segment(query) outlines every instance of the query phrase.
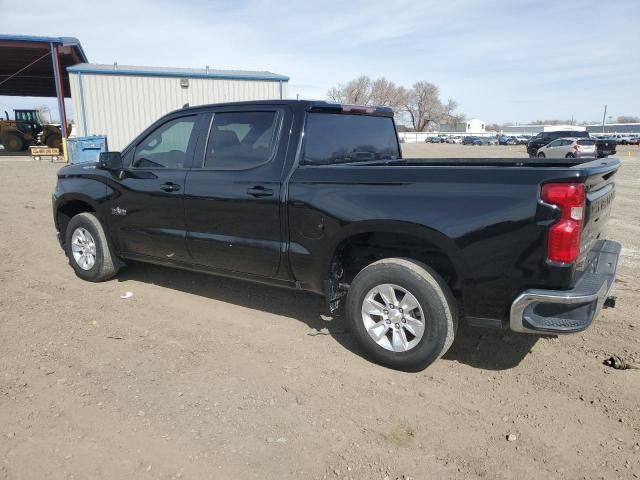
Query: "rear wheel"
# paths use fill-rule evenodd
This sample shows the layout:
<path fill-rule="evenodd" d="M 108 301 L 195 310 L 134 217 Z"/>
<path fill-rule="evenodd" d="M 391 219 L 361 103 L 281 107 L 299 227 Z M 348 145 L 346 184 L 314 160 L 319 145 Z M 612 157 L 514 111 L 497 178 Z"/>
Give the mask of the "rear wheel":
<path fill-rule="evenodd" d="M 543 152 L 539 152 L 537 155 L 537 158 L 546 158 L 546 156 Z"/>
<path fill-rule="evenodd" d="M 390 258 L 375 262 L 364 268 L 351 283 L 347 299 L 347 315 L 355 337 L 370 358 L 386 367 L 408 371 L 422 370 L 446 353 L 453 342 L 457 326 L 457 304 L 450 290 L 442 278 L 427 266 L 414 260 L 399 258 Z"/>
<path fill-rule="evenodd" d="M 18 152 L 24 150 L 24 142 L 22 138 L 18 135 L 14 133 L 8 133 L 3 135 L 0 139 L 0 143 L 2 143 L 6 150 L 10 152 Z"/>
<path fill-rule="evenodd" d="M 117 273 L 118 269 L 115 258 L 110 249 L 103 229 L 98 219 L 92 213 L 84 212 L 73 217 L 67 226 L 65 237 L 65 249 L 70 264 L 78 277 L 91 282 L 99 282 L 112 278 Z"/>
<path fill-rule="evenodd" d="M 568 153 L 565 158 L 569 159 L 574 158 L 575 158 L 575 155 L 572 153 Z"/>

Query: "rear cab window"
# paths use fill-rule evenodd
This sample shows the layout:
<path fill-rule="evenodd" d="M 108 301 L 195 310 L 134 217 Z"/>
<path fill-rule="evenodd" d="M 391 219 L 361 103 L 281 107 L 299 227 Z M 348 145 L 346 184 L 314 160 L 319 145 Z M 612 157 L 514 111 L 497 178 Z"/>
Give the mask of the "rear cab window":
<path fill-rule="evenodd" d="M 382 160 L 395 160 L 400 158 L 400 151 L 392 117 L 360 115 L 337 113 L 320 113 L 312 112 L 307 115 L 301 165 L 327 165 L 345 163 L 368 162 Z"/>

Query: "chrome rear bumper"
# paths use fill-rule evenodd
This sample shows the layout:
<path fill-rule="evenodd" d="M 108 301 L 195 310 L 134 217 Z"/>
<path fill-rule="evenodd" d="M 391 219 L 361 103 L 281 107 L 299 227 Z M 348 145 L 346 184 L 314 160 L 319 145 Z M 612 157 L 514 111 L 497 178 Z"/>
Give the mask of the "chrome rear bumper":
<path fill-rule="evenodd" d="M 563 334 L 580 332 L 588 328 L 604 305 L 606 300 L 609 296 L 614 282 L 621 245 L 613 241 L 604 240 L 598 242 L 594 247 L 596 255 L 593 261 L 577 282 L 574 288 L 570 290 L 552 290 L 532 289 L 524 292 L 516 298 L 511 307 L 510 318 L 510 327 L 513 331 L 525 333 L 548 334 Z"/>

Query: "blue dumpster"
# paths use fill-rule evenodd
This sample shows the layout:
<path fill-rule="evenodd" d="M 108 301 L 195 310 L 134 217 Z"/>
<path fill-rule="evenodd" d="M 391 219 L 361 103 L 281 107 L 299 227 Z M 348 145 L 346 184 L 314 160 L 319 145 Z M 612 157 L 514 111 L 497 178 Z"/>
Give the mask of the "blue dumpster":
<path fill-rule="evenodd" d="M 93 135 L 95 136 L 77 137 L 71 137 L 67 139 L 67 150 L 69 163 L 78 163 L 93 162 L 97 161 L 101 152 L 107 151 L 107 138 L 103 135 Z"/>

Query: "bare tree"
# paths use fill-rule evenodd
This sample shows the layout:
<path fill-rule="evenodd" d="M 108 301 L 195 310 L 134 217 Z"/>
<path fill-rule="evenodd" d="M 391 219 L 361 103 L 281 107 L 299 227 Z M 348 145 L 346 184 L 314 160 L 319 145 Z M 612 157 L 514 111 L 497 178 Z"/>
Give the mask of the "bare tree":
<path fill-rule="evenodd" d="M 366 76 L 362 76 L 333 88 L 326 94 L 330 100 L 340 103 L 387 106 L 399 111 L 404 104 L 407 91 L 404 87 L 398 86 L 393 82 L 386 80 L 384 77 L 373 80 Z"/>
<path fill-rule="evenodd" d="M 439 90 L 437 86 L 428 82 L 416 82 L 407 97 L 404 107 L 409 116 L 412 126 L 415 131 L 422 131 L 426 130 L 430 123 L 440 121 L 444 114 L 444 107 L 439 98 Z"/>
<path fill-rule="evenodd" d="M 367 76 L 362 76 L 336 87 L 332 88 L 328 93 L 328 98 L 339 103 L 358 104 L 367 105 L 370 101 L 372 80 Z"/>
<path fill-rule="evenodd" d="M 457 102 L 449 98 L 447 102 L 443 107 L 443 114 L 440 120 L 441 123 L 456 124 L 465 122 L 466 118 L 464 114 L 455 112 L 458 106 Z"/>
<path fill-rule="evenodd" d="M 623 116 L 618 116 L 616 120 L 618 124 L 619 123 L 640 123 L 640 117 L 636 116 L 628 115 L 621 115 Z"/>
<path fill-rule="evenodd" d="M 404 87 L 396 85 L 394 82 L 388 81 L 384 77 L 374 80 L 371 85 L 370 102 L 373 105 L 387 106 L 393 108 L 395 112 L 400 112 L 405 104 L 409 93 Z"/>
<path fill-rule="evenodd" d="M 408 89 L 382 77 L 374 80 L 366 76 L 362 76 L 333 88 L 327 93 L 328 99 L 341 103 L 348 103 L 368 105 L 378 105 L 391 107 L 397 115 L 405 115 L 414 131 L 424 131 L 431 123 L 440 122 L 456 122 L 464 121 L 464 115 L 455 112 L 458 104 L 450 98 L 445 105 L 440 100 L 438 86 L 428 82 L 418 82 L 414 84 L 412 89 Z"/>
<path fill-rule="evenodd" d="M 36 107 L 35 107 L 42 122 L 47 123 L 51 123 L 51 111 L 49 107 L 45 105 L 40 105 Z"/>

